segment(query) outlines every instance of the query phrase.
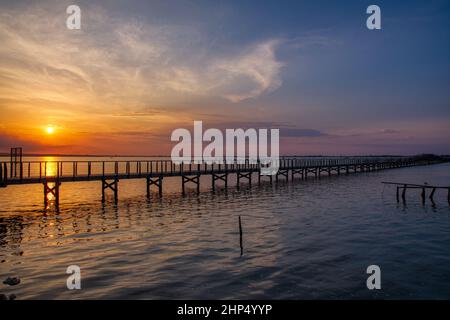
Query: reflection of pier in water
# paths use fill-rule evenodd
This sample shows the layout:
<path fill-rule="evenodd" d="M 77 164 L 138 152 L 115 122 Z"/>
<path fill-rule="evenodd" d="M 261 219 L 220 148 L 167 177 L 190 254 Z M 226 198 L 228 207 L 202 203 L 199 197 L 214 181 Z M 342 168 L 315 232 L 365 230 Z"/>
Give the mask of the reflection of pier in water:
<path fill-rule="evenodd" d="M 60 188 L 61 184 L 66 182 L 97 181 L 102 182 L 102 200 L 105 201 L 105 191 L 109 189 L 114 193 L 114 200 L 118 200 L 119 181 L 123 179 L 145 179 L 147 195 L 149 198 L 151 186 L 155 186 L 162 197 L 162 191 L 163 177 L 181 177 L 182 192 L 185 193 L 185 185 L 192 182 L 199 193 L 200 189 L 200 177 L 204 175 L 211 175 L 213 191 L 218 180 L 224 182 L 226 189 L 229 175 L 235 173 L 238 189 L 242 181 L 246 181 L 251 188 L 252 182 L 252 175 L 257 174 L 258 185 L 265 176 L 272 183 L 274 179 L 277 183 L 280 179 L 293 180 L 296 176 L 303 180 L 307 180 L 311 176 L 319 179 L 322 174 L 333 175 L 368 172 L 389 169 L 446 162 L 448 159 L 437 158 L 427 159 L 419 157 L 349 157 L 315 158 L 284 157 L 278 160 L 279 171 L 273 176 L 267 176 L 261 175 L 262 166 L 260 162 L 252 163 L 247 160 L 227 162 L 223 164 L 198 164 L 193 161 L 189 163 L 177 164 L 169 160 L 100 161 L 14 161 L 0 163 L 0 186 L 32 184 L 42 183 L 44 187 L 44 204 L 47 209 L 52 203 L 59 208 Z"/>

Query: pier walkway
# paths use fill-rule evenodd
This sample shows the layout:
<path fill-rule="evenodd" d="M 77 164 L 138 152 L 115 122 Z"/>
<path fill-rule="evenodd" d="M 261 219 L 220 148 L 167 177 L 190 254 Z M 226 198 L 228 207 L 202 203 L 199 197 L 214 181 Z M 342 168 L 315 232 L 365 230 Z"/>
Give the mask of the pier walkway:
<path fill-rule="evenodd" d="M 164 177 L 180 177 L 183 194 L 187 183 L 193 183 L 199 192 L 200 182 L 200 175 L 211 175 L 211 185 L 214 190 L 217 181 L 223 181 L 226 189 L 228 182 L 228 175 L 236 173 L 237 187 L 244 181 L 252 185 L 252 175 L 256 173 L 258 184 L 263 179 L 269 179 L 271 183 L 273 179 L 293 180 L 296 176 L 304 180 L 310 177 L 318 178 L 322 175 L 335 175 L 359 173 L 421 165 L 427 165 L 449 161 L 449 159 L 424 160 L 419 157 L 335 157 L 329 158 L 283 157 L 279 160 L 279 170 L 274 176 L 262 176 L 260 163 L 249 163 L 249 161 L 234 161 L 224 164 L 195 164 L 194 162 L 181 164 L 176 164 L 169 160 L 100 161 L 18 161 L 0 162 L 0 187 L 6 187 L 12 185 L 21 185 L 42 183 L 44 187 L 44 203 L 46 208 L 50 199 L 59 205 L 59 188 L 62 183 L 88 181 L 102 181 L 102 199 L 105 200 L 105 190 L 110 189 L 114 192 L 114 198 L 118 199 L 118 181 L 125 179 L 146 179 L 147 195 L 150 196 L 150 187 L 154 185 L 162 196 L 162 185 Z"/>

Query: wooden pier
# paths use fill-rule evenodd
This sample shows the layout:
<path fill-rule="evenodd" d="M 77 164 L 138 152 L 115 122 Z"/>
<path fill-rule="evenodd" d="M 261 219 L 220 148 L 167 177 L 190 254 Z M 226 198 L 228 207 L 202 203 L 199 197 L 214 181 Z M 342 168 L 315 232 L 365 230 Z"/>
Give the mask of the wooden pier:
<path fill-rule="evenodd" d="M 244 180 L 250 187 L 252 183 L 252 174 L 258 174 L 258 185 L 264 179 L 271 182 L 282 180 L 287 181 L 292 180 L 297 176 L 304 181 L 311 177 L 320 178 L 324 173 L 326 176 L 358 173 L 446 162 L 450 159 L 423 159 L 416 157 L 348 157 L 320 158 L 283 157 L 278 160 L 279 164 L 279 171 L 273 176 L 267 176 L 261 175 L 261 163 L 249 163 L 249 161 L 234 161 L 221 164 L 202 164 L 190 163 L 176 164 L 169 160 L 100 161 L 38 161 L 0 162 L 0 187 L 6 187 L 10 185 L 43 184 L 44 188 L 44 206 L 48 206 L 49 197 L 54 202 L 56 207 L 59 207 L 60 187 L 63 182 L 100 181 L 102 185 L 102 200 L 105 201 L 105 192 L 110 189 L 114 194 L 114 200 L 118 200 L 118 190 L 119 181 L 125 179 L 145 179 L 147 196 L 150 196 L 151 186 L 156 187 L 160 196 L 162 196 L 163 178 L 168 177 L 180 177 L 182 192 L 185 193 L 185 185 L 193 183 L 198 193 L 200 189 L 200 177 L 204 175 L 211 175 L 211 186 L 214 191 L 217 181 L 222 181 L 227 189 L 229 174 L 236 174 L 237 189 Z"/>

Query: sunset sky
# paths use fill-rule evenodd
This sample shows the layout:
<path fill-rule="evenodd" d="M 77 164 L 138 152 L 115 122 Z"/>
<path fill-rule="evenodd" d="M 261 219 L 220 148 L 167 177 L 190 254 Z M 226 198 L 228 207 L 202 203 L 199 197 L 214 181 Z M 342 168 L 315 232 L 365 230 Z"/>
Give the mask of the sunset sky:
<path fill-rule="evenodd" d="M 205 127 L 226 128 L 280 128 L 282 154 L 324 154 L 328 155 L 450 153 L 450 1 L 442 1 L 233 1 L 0 1 L 0 152 L 9 152 L 9 147 L 22 146 L 25 153 L 168 155 L 174 143 L 170 141 L 171 130 L 182 127 L 192 129 L 193 120 L 202 120 Z M 366 7 L 371 4 L 380 5 L 382 14 L 382 30 L 366 29 Z M 81 7 L 81 30 L 66 29 L 66 7 L 75 3 Z"/>

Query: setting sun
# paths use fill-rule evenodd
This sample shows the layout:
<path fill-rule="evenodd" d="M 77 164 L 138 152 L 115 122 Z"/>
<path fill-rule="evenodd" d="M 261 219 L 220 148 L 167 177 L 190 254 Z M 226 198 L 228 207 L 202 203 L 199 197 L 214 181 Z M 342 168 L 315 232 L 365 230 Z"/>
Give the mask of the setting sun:
<path fill-rule="evenodd" d="M 54 133 L 55 131 L 54 127 L 51 126 L 47 126 L 46 129 L 46 133 L 50 135 Z"/>

